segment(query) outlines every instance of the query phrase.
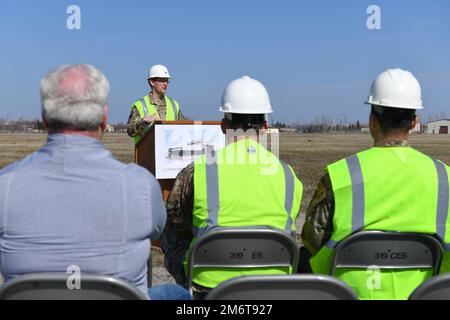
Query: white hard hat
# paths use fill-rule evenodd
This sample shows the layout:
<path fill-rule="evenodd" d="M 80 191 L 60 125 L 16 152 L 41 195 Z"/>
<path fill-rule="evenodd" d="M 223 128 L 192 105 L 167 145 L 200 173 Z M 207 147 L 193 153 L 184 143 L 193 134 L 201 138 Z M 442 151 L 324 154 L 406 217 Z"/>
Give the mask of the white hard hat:
<path fill-rule="evenodd" d="M 373 82 L 370 91 L 368 99 L 365 103 L 367 104 L 376 105 L 387 107 L 407 109 L 423 109 L 421 97 L 421 89 L 418 80 L 408 71 L 397 68 L 395 69 L 388 69 L 380 74 Z"/>
<path fill-rule="evenodd" d="M 231 81 L 225 89 L 222 97 L 222 101 L 219 110 L 226 113 L 253 114 L 265 114 L 273 112 L 268 93 L 265 87 L 258 81 L 247 76 L 242 76 L 244 77 Z"/>
<path fill-rule="evenodd" d="M 148 78 L 148 79 L 155 78 L 171 78 L 167 68 L 165 66 L 161 65 L 154 65 L 149 69 Z"/>

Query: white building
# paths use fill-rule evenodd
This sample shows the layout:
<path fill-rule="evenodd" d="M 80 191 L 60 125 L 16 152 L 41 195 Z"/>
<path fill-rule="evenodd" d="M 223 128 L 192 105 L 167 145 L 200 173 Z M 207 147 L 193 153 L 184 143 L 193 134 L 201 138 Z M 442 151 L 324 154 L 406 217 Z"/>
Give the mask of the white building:
<path fill-rule="evenodd" d="M 369 127 L 361 127 L 360 129 L 361 133 L 370 133 L 370 131 Z"/>
<path fill-rule="evenodd" d="M 105 130 L 105 132 L 115 132 L 115 129 L 112 125 L 108 124 L 107 123 Z"/>
<path fill-rule="evenodd" d="M 421 131 L 421 125 L 420 121 L 417 121 L 416 126 L 408 132 L 411 133 L 420 133 Z"/>
<path fill-rule="evenodd" d="M 450 124 L 450 119 L 442 119 L 440 120 L 439 120 L 428 122 L 427 127 L 427 133 L 432 134 L 450 134 L 450 128 L 449 130 Z"/>
<path fill-rule="evenodd" d="M 296 132 L 296 129 L 294 128 L 279 128 L 279 132 L 292 132 L 290 133 Z"/>

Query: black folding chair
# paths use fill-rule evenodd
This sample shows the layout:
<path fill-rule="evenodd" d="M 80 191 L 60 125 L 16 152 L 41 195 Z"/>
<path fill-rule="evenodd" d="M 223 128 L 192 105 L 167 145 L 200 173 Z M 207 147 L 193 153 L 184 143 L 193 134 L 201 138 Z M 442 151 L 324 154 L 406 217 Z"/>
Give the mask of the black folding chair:
<path fill-rule="evenodd" d="M 296 274 L 294 275 L 279 275 L 245 276 L 231 279 L 220 284 L 208 293 L 205 300 L 356 300 L 357 296 L 353 289 L 343 282 L 333 277 L 324 275 L 305 275 Z"/>
<path fill-rule="evenodd" d="M 194 268 L 236 268 L 255 269 L 265 267 L 287 267 L 292 266 L 294 272 L 297 268 L 298 262 L 298 253 L 299 249 L 294 239 L 289 235 L 280 230 L 271 228 L 225 228 L 211 231 L 199 238 L 190 250 L 188 258 L 187 281 L 189 290 L 192 295 L 192 277 Z"/>
<path fill-rule="evenodd" d="M 445 273 L 431 278 L 418 287 L 409 297 L 410 300 L 450 300 L 450 273 Z"/>
<path fill-rule="evenodd" d="M 113 277 L 107 276 L 88 274 L 81 274 L 80 279 L 80 289 L 69 289 L 68 280 L 71 275 L 58 273 L 36 273 L 18 277 L 4 284 L 0 289 L 0 300 L 146 300 L 144 294 L 135 287 L 127 282 Z"/>
<path fill-rule="evenodd" d="M 371 266 L 376 266 L 381 269 L 433 269 L 433 276 L 439 272 L 440 266 L 442 260 L 443 250 L 441 243 L 434 237 L 430 235 L 417 233 L 392 232 L 378 231 L 361 231 L 350 236 L 339 243 L 335 248 L 332 265 L 330 271 L 330 275 L 335 275 L 336 269 L 341 268 L 367 268 Z"/>

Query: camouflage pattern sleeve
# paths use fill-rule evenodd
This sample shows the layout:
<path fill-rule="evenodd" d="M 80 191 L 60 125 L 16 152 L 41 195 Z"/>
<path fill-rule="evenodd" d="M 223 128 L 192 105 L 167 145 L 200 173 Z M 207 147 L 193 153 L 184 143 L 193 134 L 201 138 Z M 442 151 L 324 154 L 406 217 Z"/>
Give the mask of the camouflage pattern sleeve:
<path fill-rule="evenodd" d="M 326 243 L 331 237 L 333 230 L 332 218 L 334 213 L 334 197 L 332 189 L 330 177 L 329 177 L 328 173 L 323 176 L 307 209 L 305 221 L 301 236 L 302 243 L 311 255 L 315 255 Z"/>
<path fill-rule="evenodd" d="M 186 286 L 186 277 L 183 265 L 184 256 L 188 250 L 191 241 L 193 237 L 192 230 L 193 217 L 192 217 L 194 188 L 193 183 L 194 166 L 192 162 L 178 174 L 174 186 L 166 204 L 167 214 L 167 222 L 162 237 L 162 249 L 165 256 L 164 263 L 166 268 L 179 285 Z"/>
<path fill-rule="evenodd" d="M 143 120 L 140 115 L 139 112 L 135 106 L 133 106 L 127 123 L 127 134 L 132 137 L 142 134 L 147 125 Z"/>

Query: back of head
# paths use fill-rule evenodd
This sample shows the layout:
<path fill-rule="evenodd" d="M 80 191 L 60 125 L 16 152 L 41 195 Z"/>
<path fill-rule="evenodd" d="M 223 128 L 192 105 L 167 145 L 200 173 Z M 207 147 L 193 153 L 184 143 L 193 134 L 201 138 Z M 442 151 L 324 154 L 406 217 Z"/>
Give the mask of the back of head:
<path fill-rule="evenodd" d="M 228 84 L 223 93 L 221 105 L 219 109 L 220 111 L 225 113 L 225 117 L 231 124 L 232 128 L 242 128 L 244 131 L 251 128 L 256 129 L 261 129 L 266 121 L 266 114 L 273 112 L 268 93 L 263 84 L 258 81 L 247 76 L 234 80 Z"/>
<path fill-rule="evenodd" d="M 372 109 L 371 111 L 378 121 L 381 130 L 383 134 L 386 134 L 393 131 L 398 131 L 406 133 L 411 130 L 412 122 L 415 116 L 415 110 L 410 109 L 392 108 L 383 107 L 376 105 L 372 105 Z"/>
<path fill-rule="evenodd" d="M 64 65 L 46 75 L 41 82 L 41 90 L 42 114 L 50 132 L 57 132 L 62 130 L 93 131 L 97 130 L 102 123 L 104 108 L 107 104 L 107 100 L 109 92 L 109 83 L 107 79 L 98 69 L 91 65 L 83 64 L 77 65 Z"/>
<path fill-rule="evenodd" d="M 388 69 L 383 72 L 373 81 L 367 101 L 364 103 L 372 105 L 371 112 L 378 121 L 382 133 L 386 134 L 390 132 L 395 131 L 407 133 L 410 129 L 416 114 L 416 110 L 422 109 L 421 90 L 418 80 L 408 71 L 397 68 L 395 69 Z"/>

